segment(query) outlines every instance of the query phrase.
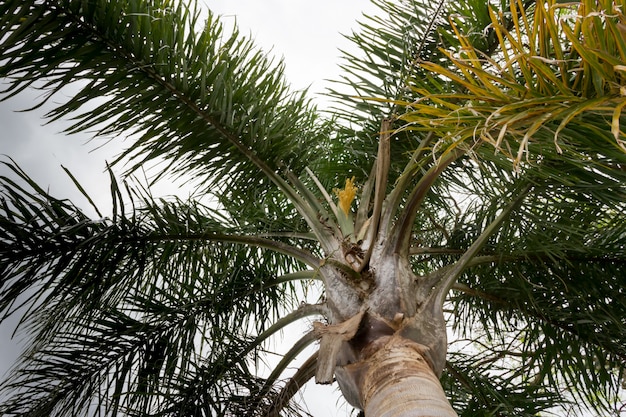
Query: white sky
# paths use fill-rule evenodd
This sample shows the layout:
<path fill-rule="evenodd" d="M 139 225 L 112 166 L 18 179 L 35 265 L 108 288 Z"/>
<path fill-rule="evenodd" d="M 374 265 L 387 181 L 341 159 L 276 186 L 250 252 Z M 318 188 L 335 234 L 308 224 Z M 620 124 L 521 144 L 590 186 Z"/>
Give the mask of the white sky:
<path fill-rule="evenodd" d="M 285 60 L 287 80 L 297 89 L 309 88 L 312 93 L 322 93 L 328 84 L 324 80 L 338 78 L 339 48 L 349 48 L 349 42 L 342 37 L 357 28 L 356 20 L 361 18 L 363 12 L 372 12 L 374 8 L 368 0 L 318 0 L 314 2 L 299 0 L 199 0 L 208 8 L 221 15 L 226 24 L 237 23 L 242 33 L 251 35 L 260 47 Z M 48 188 L 53 195 L 71 199 L 83 207 L 83 201 L 61 169 L 61 165 L 66 166 L 79 178 L 89 193 L 94 195 L 96 203 L 108 208 L 110 196 L 107 177 L 104 173 L 105 160 L 111 161 L 121 148 L 113 144 L 95 150 L 97 143 L 88 143 L 88 136 L 76 135 L 69 137 L 57 133 L 67 124 L 57 123 L 44 126 L 42 118 L 45 110 L 23 113 L 14 112 L 30 107 L 38 96 L 39 92 L 27 91 L 5 102 L 0 102 L 0 155 L 9 155 L 44 188 Z M 321 387 L 309 386 L 306 390 L 310 412 L 315 416 L 348 416 L 351 407 L 342 407 L 337 395 L 332 395 L 337 387 Z M 17 355 L 16 340 L 9 340 L 14 326 L 0 326 L 0 380 Z M 320 99 L 318 103 L 323 106 L 324 100 Z M 0 167 L 0 176 L 4 171 Z"/>
<path fill-rule="evenodd" d="M 222 15 L 226 23 L 230 19 L 235 20 L 245 35 L 248 31 L 257 42 L 265 48 L 270 49 L 278 56 L 283 56 L 286 62 L 287 79 L 297 88 L 304 88 L 311 86 L 313 92 L 321 92 L 325 86 L 324 80 L 338 77 L 339 48 L 346 49 L 350 45 L 341 34 L 350 34 L 352 29 L 356 29 L 355 21 L 361 18 L 362 12 L 375 10 L 368 0 L 319 0 L 313 1 L 296 0 L 202 0 L 211 10 Z"/>

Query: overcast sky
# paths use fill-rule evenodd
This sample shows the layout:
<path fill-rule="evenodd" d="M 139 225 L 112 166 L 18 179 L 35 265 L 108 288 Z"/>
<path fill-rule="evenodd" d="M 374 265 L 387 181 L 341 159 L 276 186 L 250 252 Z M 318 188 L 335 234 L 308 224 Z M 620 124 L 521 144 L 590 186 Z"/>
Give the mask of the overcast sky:
<path fill-rule="evenodd" d="M 327 84 L 325 79 L 336 79 L 339 73 L 338 66 L 339 48 L 345 49 L 351 47 L 341 34 L 347 34 L 357 27 L 356 20 L 361 18 L 362 13 L 375 10 L 368 0 L 316 0 L 315 2 L 300 0 L 201 0 L 202 4 L 221 15 L 227 24 L 236 22 L 244 34 L 250 34 L 260 46 L 286 62 L 286 77 L 295 89 L 310 88 L 310 92 L 323 92 Z M 66 166 L 77 176 L 99 205 L 106 207 L 109 201 L 108 179 L 104 173 L 105 161 L 111 161 L 121 148 L 121 141 L 99 148 L 100 141 L 90 141 L 87 135 L 65 136 L 59 133 L 66 124 L 56 123 L 45 125 L 42 117 L 46 109 L 23 113 L 15 111 L 29 108 L 41 93 L 34 91 L 26 91 L 11 99 L 0 103 L 0 154 L 10 156 L 41 185 L 48 188 L 53 195 L 71 199 L 88 211 L 87 206 L 61 169 L 61 165 Z M 308 403 L 314 416 L 347 416 L 351 407 L 338 407 L 338 397 L 332 394 L 336 387 L 308 387 L 306 396 L 315 398 Z M 16 344 L 20 338 L 9 340 L 14 326 L 0 326 L 0 379 L 16 357 Z M 319 102 L 322 107 L 325 102 L 320 98 Z M 0 174 L 7 172 L 0 167 Z"/>

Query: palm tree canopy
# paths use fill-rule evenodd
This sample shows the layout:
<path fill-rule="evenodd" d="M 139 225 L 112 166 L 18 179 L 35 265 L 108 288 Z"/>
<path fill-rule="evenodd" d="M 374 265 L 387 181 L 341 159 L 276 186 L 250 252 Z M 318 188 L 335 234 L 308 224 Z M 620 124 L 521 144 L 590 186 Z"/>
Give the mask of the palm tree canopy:
<path fill-rule="evenodd" d="M 125 163 L 129 171 L 122 181 L 111 174 L 112 213 L 103 216 L 77 178 L 67 173 L 100 217 L 92 220 L 73 203 L 50 194 L 9 158 L 4 161 L 0 215 L 0 321 L 17 315 L 34 341 L 2 388 L 9 398 L 0 406 L 3 415 L 251 415 L 298 415 L 303 412 L 292 398 L 301 384 L 320 372 L 315 354 L 292 375 L 285 372 L 299 353 L 321 336 L 314 329 L 297 341 L 267 376 L 256 371 L 269 339 L 293 322 L 318 316 L 335 325 L 357 315 L 359 297 L 371 290 L 366 272 L 377 241 L 391 253 L 410 258 L 410 270 L 433 288 L 455 336 L 440 367 L 443 385 L 459 415 L 532 415 L 579 401 L 600 413 L 616 412 L 626 361 L 626 116 L 626 1 L 534 2 L 374 1 L 381 13 L 364 17 L 360 31 L 350 36 L 359 52 L 344 52 L 343 76 L 330 92 L 337 104 L 330 113 L 319 112 L 303 92 L 291 91 L 283 76 L 282 64 L 273 61 L 235 28 L 226 28 L 218 17 L 187 2 L 171 0 L 0 0 L 0 76 L 9 81 L 4 100 L 32 87 L 45 91 L 44 101 L 60 100 L 47 117 L 74 121 L 66 133 L 92 131 L 104 137 L 129 137 L 130 145 L 115 163 Z M 154 180 L 167 176 L 193 178 L 203 199 L 157 199 L 131 178 L 135 170 L 152 162 L 161 170 Z M 297 304 L 312 286 L 326 293 L 318 300 Z"/>

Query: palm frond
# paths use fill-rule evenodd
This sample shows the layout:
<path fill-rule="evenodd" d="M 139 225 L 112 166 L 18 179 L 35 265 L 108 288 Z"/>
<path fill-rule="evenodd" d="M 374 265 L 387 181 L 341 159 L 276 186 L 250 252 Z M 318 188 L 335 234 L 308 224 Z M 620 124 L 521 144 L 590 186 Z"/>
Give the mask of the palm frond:
<path fill-rule="evenodd" d="M 622 295 L 624 286 L 623 271 L 626 261 L 623 253 L 626 219 L 623 215 L 623 184 L 609 193 L 614 199 L 594 198 L 594 192 L 586 193 L 586 185 L 567 187 L 550 185 L 544 187 L 536 186 L 525 202 L 511 216 L 508 222 L 495 233 L 455 287 L 460 292 L 453 297 L 456 326 L 462 336 L 473 339 L 483 333 L 485 342 L 518 340 L 515 350 L 508 359 L 511 366 L 508 372 L 524 381 L 556 393 L 569 392 L 569 399 L 575 398 L 603 413 L 614 409 L 626 352 L 623 340 L 626 323 L 622 318 L 626 308 Z M 457 236 L 451 233 L 445 250 L 425 249 L 419 255 L 422 262 L 443 263 L 455 262 L 499 210 L 496 198 L 492 209 L 477 204 Z M 519 355 L 527 360 L 516 361 Z"/>
<path fill-rule="evenodd" d="M 216 194 L 231 192 L 243 193 L 258 182 L 260 191 L 269 188 L 272 183 L 297 200 L 291 189 L 276 172 L 286 167 L 299 173 L 317 151 L 316 143 L 328 132 L 318 120 L 314 110 L 302 93 L 291 93 L 284 80 L 282 64 L 275 64 L 234 28 L 230 34 L 210 11 L 201 32 L 200 11 L 179 1 L 99 2 L 63 1 L 50 3 L 33 0 L 26 2 L 2 1 L 0 27 L 4 34 L 0 48 L 3 63 L 0 74 L 12 81 L 4 93 L 7 98 L 30 86 L 44 89 L 46 102 L 62 89 L 70 95 L 47 115 L 52 120 L 71 116 L 75 123 L 67 129 L 68 133 L 93 130 L 96 135 L 132 137 L 132 144 L 119 159 L 130 158 L 133 169 L 148 162 L 166 161 L 160 174 L 198 175 L 203 186 Z M 64 87 L 76 85 L 79 91 L 71 93 Z M 257 176 L 259 168 L 265 175 Z"/>
<path fill-rule="evenodd" d="M 132 212 L 128 214 L 117 182 L 112 182 L 111 191 L 116 211 L 112 217 L 93 221 L 69 202 L 51 197 L 14 164 L 6 164 L 16 178 L 2 177 L 2 204 L 0 252 L 0 310 L 3 318 L 22 313 L 22 324 L 35 337 L 25 362 L 2 387 L 7 394 L 20 393 L 3 405 L 3 415 L 29 410 L 47 415 L 90 415 L 92 399 L 99 398 L 104 415 L 115 415 L 119 409 L 129 413 L 148 413 L 160 408 L 163 396 L 174 395 L 171 387 L 180 387 L 195 367 L 209 367 L 218 373 L 214 375 L 214 411 L 224 406 L 228 398 L 254 382 L 266 386 L 250 369 L 264 340 L 284 326 L 278 318 L 296 305 L 297 288 L 293 281 L 311 279 L 313 270 L 296 273 L 306 266 L 292 257 L 306 251 L 289 249 L 291 237 L 279 236 L 273 238 L 233 234 L 232 223 L 223 215 L 198 204 L 179 201 L 152 201 L 148 194 L 128 189 L 134 199 Z M 288 321 L 306 317 L 299 313 Z"/>
<path fill-rule="evenodd" d="M 423 75 L 415 62 L 439 54 L 437 47 L 441 43 L 437 33 L 442 24 L 447 24 L 445 17 L 449 11 L 447 1 L 416 2 L 412 1 L 391 2 L 375 0 L 374 4 L 380 11 L 376 14 L 364 17 L 359 29 L 347 37 L 353 44 L 358 52 L 343 51 L 342 77 L 328 92 L 337 102 L 332 114 L 339 119 L 337 139 L 329 144 L 328 154 L 333 155 L 333 166 L 324 165 L 318 169 L 323 172 L 330 171 L 356 177 L 358 182 L 364 182 L 376 155 L 380 123 L 386 119 L 394 119 L 398 112 L 394 100 L 404 100 L 411 95 L 409 80 L 416 76 L 416 71 Z M 399 174 L 407 160 L 406 153 L 419 144 L 419 138 L 402 137 L 402 140 L 396 139 L 392 148 L 392 180 Z"/>
<path fill-rule="evenodd" d="M 492 349 L 476 354 L 478 342 L 473 344 L 467 341 L 462 341 L 463 347 L 451 353 L 446 371 L 442 380 L 443 384 L 451 394 L 451 401 L 462 417 L 496 415 L 503 416 L 536 416 L 549 411 L 559 397 L 558 393 L 548 391 L 540 386 L 521 383 L 516 377 L 502 372 L 500 365 L 511 358 L 506 354 L 515 355 L 513 348 L 509 345 L 497 345 Z M 473 352 L 469 354 L 463 352 Z"/>

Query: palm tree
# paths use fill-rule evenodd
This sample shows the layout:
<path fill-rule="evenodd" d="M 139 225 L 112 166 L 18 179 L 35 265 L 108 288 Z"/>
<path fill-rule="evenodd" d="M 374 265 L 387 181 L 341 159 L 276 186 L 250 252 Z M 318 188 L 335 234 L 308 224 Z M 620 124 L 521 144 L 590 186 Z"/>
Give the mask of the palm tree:
<path fill-rule="evenodd" d="M 129 168 L 122 182 L 111 173 L 112 214 L 103 216 L 77 178 L 67 173 L 100 217 L 90 219 L 72 202 L 54 197 L 10 159 L 5 160 L 0 241 L 0 309 L 2 321 L 16 314 L 33 338 L 19 365 L 2 386 L 7 399 L 0 407 L 6 416 L 150 415 L 161 416 L 272 416 L 304 413 L 293 398 L 306 381 L 337 382 L 346 401 L 370 416 L 531 416 L 544 411 L 590 408 L 598 413 L 616 413 L 625 364 L 626 292 L 626 157 L 622 110 L 626 103 L 626 1 L 537 2 L 517 0 L 491 4 L 475 1 L 375 1 L 381 14 L 367 18 L 352 38 L 361 54 L 345 54 L 344 75 L 331 93 L 337 104 L 330 114 L 317 111 L 302 92 L 289 91 L 278 66 L 235 29 L 227 30 L 211 12 L 202 27 L 198 6 L 175 0 L 0 0 L 0 75 L 9 80 L 6 99 L 33 85 L 61 102 L 48 114 L 49 119 L 72 118 L 68 133 L 91 131 L 106 137 L 128 136 L 133 142 L 118 160 Z M 131 178 L 133 172 L 151 162 L 161 169 L 153 180 L 166 176 L 194 178 L 198 199 L 158 199 Z M 264 376 L 257 371 L 270 340 L 290 324 L 313 317 L 318 319 Z M 298 354 L 317 340 L 320 347 L 293 372 L 287 371 Z M 68 96 L 66 86 L 79 86 Z"/>

